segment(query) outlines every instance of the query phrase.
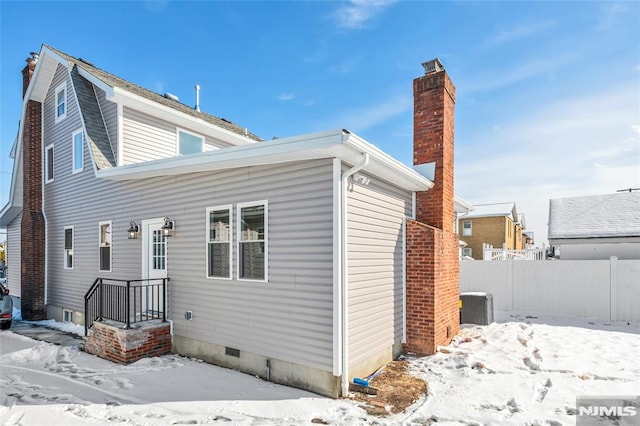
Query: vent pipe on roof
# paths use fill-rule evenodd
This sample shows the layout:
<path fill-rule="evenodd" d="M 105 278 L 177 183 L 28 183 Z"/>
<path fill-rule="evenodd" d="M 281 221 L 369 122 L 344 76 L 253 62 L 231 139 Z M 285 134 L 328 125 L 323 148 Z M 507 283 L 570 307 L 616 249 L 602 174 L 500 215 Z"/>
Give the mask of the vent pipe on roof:
<path fill-rule="evenodd" d="M 176 95 L 174 95 L 168 92 L 167 92 L 162 96 L 164 97 L 171 100 L 176 101 L 176 102 L 180 100 L 179 99 Z"/>
<path fill-rule="evenodd" d="M 197 83 L 195 86 L 196 95 L 196 99 L 195 110 L 199 112 L 200 112 L 200 87 Z"/>

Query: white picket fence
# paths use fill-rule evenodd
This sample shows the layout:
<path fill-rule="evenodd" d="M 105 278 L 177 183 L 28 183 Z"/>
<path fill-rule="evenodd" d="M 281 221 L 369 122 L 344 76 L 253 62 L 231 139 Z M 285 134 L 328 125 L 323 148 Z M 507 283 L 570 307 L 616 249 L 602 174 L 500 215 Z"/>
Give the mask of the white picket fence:
<path fill-rule="evenodd" d="M 465 261 L 460 263 L 460 292 L 487 292 L 493 295 L 494 306 L 496 310 L 533 312 L 582 317 L 611 321 L 631 321 L 640 322 L 640 260 L 619 260 L 615 257 L 608 260 L 553 260 L 522 262 L 511 260 L 500 262 Z"/>
<path fill-rule="evenodd" d="M 546 250 L 537 248 L 529 248 L 522 250 L 518 250 L 502 248 L 498 249 L 489 244 L 483 244 L 483 260 L 487 261 L 502 260 L 544 260 L 546 257 Z"/>

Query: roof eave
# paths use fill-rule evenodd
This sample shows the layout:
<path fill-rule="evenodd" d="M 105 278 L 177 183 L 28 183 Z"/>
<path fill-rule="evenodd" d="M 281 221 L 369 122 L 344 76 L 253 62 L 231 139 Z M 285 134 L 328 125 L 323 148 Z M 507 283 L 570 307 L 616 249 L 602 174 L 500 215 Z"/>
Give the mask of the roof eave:
<path fill-rule="evenodd" d="M 368 153 L 374 166 L 379 165 L 377 176 L 400 186 L 407 190 L 414 191 L 425 191 L 430 189 L 434 186 L 434 182 L 428 179 L 378 148 L 374 145 L 346 130 L 348 137 L 344 143 L 355 151 L 361 153 Z M 369 169 L 374 168 L 369 165 Z"/>
<path fill-rule="evenodd" d="M 0 210 L 0 227 L 5 227 L 14 220 L 17 215 L 22 211 L 23 205 L 22 167 L 22 154 L 19 149 L 16 154 L 16 158 L 14 160 L 11 183 L 8 203 Z"/>
<path fill-rule="evenodd" d="M 259 143 L 259 142 L 218 126 L 164 105 L 162 105 L 151 100 L 118 87 L 113 87 L 113 93 L 106 98 L 111 101 L 143 112 L 165 120 L 175 122 L 177 118 L 177 124 L 187 127 L 194 131 L 212 135 L 224 141 L 228 141 L 236 145 L 247 145 Z"/>
<path fill-rule="evenodd" d="M 365 171 L 376 177 L 390 182 L 410 191 L 424 191 L 434 186 L 432 182 L 362 139 L 345 130 L 339 129 L 263 142 L 258 144 L 230 147 L 187 156 L 173 157 L 141 163 L 132 164 L 98 171 L 98 177 L 113 180 L 129 180 L 176 174 L 200 172 L 287 162 L 326 158 L 339 158 L 348 163 L 356 163 L 362 153 L 369 153 L 371 160 Z"/>

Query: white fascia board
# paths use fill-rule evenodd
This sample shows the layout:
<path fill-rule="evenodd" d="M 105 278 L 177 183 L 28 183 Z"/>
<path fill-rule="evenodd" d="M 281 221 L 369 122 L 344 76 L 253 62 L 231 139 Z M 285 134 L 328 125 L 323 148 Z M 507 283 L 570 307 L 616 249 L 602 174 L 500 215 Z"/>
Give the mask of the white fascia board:
<path fill-rule="evenodd" d="M 173 123 L 214 138 L 237 145 L 251 145 L 259 142 L 192 116 L 125 90 L 118 87 L 113 87 L 113 94 L 106 97 L 110 101 L 123 104 L 123 105 L 150 115 Z"/>
<path fill-rule="evenodd" d="M 454 196 L 454 211 L 460 213 L 469 213 L 474 210 L 473 205 L 465 200 L 457 196 Z"/>
<path fill-rule="evenodd" d="M 341 131 L 331 131 L 269 141 L 248 145 L 231 147 L 189 155 L 172 157 L 100 170 L 97 175 L 102 178 L 113 180 L 128 180 L 167 175 L 217 170 L 258 165 L 280 163 L 290 161 L 324 158 L 329 158 L 333 156 L 327 148 L 341 144 L 346 136 Z"/>
<path fill-rule="evenodd" d="M 15 138 L 11 148 L 9 156 L 11 159 L 15 159 L 16 157 L 17 148 L 18 144 L 18 140 L 20 132 L 20 120 L 19 123 L 19 127 Z"/>
<path fill-rule="evenodd" d="M 425 191 L 434 186 L 432 182 L 371 144 L 345 130 L 340 129 L 317 133 L 308 134 L 242 146 L 231 147 L 190 155 L 173 157 L 100 170 L 96 176 L 111 180 L 126 180 L 168 175 L 226 169 L 325 158 L 339 158 L 354 165 L 364 153 L 369 153 L 371 160 L 365 170 L 372 175 L 410 191 Z"/>
<path fill-rule="evenodd" d="M 54 75 L 59 63 L 68 68 L 68 62 L 63 58 L 43 45 L 34 72 L 24 97 L 24 104 L 26 104 L 26 100 L 33 100 L 43 103 Z"/>
<path fill-rule="evenodd" d="M 346 144 L 354 150 L 360 153 L 368 153 L 370 157 L 370 165 L 364 170 L 371 171 L 376 176 L 388 180 L 392 183 L 399 185 L 405 189 L 413 191 L 425 191 L 433 187 L 434 183 L 399 161 L 384 152 L 372 144 L 354 134 L 350 133 Z"/>
<path fill-rule="evenodd" d="M 23 205 L 22 165 L 22 154 L 19 150 L 14 160 L 11 184 L 10 189 L 9 199 L 7 203 L 0 212 L 0 227 L 5 227 L 22 211 Z"/>

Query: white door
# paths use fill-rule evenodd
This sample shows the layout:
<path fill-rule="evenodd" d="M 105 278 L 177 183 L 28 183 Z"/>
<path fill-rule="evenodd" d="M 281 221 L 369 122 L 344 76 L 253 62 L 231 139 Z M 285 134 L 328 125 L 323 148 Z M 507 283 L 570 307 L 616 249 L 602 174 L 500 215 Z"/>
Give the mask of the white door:
<path fill-rule="evenodd" d="M 150 316 L 157 316 L 162 319 L 162 314 L 164 303 L 166 299 L 166 285 L 163 292 L 160 279 L 167 278 L 167 237 L 163 236 L 161 227 L 164 223 L 163 219 L 153 219 L 151 220 L 142 221 L 142 229 L 143 241 L 142 278 L 147 281 L 142 283 L 148 285 L 141 295 L 142 299 L 143 312 Z"/>

